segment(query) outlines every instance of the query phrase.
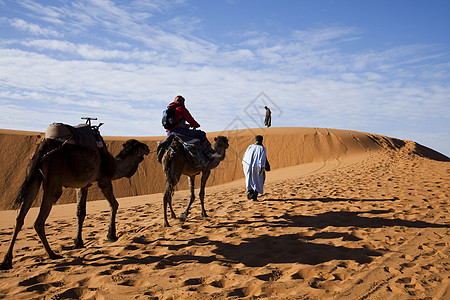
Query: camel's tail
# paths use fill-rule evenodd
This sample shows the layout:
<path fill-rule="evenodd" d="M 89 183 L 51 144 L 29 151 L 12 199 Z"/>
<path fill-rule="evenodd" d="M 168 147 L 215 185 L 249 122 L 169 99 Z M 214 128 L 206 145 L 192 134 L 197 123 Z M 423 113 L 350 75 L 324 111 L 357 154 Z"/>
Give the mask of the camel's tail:
<path fill-rule="evenodd" d="M 40 169 L 41 161 L 45 153 L 41 147 L 42 143 L 36 149 L 27 167 L 26 176 L 24 181 L 20 188 L 18 193 L 13 203 L 13 208 L 16 209 L 20 207 L 23 203 L 27 202 L 31 202 L 30 205 L 35 199 L 39 191 L 40 186 L 43 178 L 39 170 Z"/>

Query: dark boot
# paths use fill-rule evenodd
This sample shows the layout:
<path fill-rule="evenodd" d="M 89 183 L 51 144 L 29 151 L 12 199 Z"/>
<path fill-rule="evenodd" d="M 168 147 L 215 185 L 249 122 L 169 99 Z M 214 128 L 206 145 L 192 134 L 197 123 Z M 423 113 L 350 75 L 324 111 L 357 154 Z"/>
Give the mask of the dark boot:
<path fill-rule="evenodd" d="M 173 135 L 170 135 L 165 141 L 161 142 L 158 143 L 157 150 L 157 159 L 159 163 L 162 163 L 162 159 L 167 149 L 171 144 L 173 139 Z"/>
<path fill-rule="evenodd" d="M 157 152 L 157 161 L 160 163 L 162 163 L 162 159 L 164 155 L 167 148 L 166 149 L 165 142 L 160 142 L 158 143 Z"/>

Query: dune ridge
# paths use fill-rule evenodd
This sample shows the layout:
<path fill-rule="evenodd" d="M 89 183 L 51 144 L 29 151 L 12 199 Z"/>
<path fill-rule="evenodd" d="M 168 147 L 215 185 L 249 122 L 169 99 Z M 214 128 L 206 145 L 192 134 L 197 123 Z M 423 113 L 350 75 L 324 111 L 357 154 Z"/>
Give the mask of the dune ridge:
<path fill-rule="evenodd" d="M 262 134 L 265 138 L 264 143 L 267 148 L 267 154 L 272 167 L 276 169 L 314 162 L 323 162 L 337 160 L 347 157 L 365 155 L 369 151 L 378 151 L 384 149 L 392 149 L 406 151 L 437 160 L 448 161 L 448 157 L 416 143 L 378 135 L 347 130 L 316 128 L 259 128 L 253 129 L 207 133 L 208 138 L 212 141 L 215 136 L 220 135 L 228 136 L 230 143 L 230 148 L 226 158 L 212 174 L 208 182 L 208 186 L 221 184 L 243 178 L 242 168 L 240 160 L 247 146 L 254 142 L 255 134 Z M 27 164 L 36 146 L 43 137 L 44 133 L 7 130 L 0 130 L 0 186 L 0 210 L 10 209 L 12 201 L 24 179 Z M 165 189 L 164 176 L 161 165 L 157 163 L 155 150 L 158 142 L 166 138 L 165 137 L 138 137 L 137 139 L 147 144 L 152 152 L 139 167 L 137 173 L 130 179 L 121 179 L 113 182 L 113 186 L 116 197 L 125 197 L 159 193 Z M 110 151 L 114 156 L 120 151 L 121 145 L 128 137 L 104 137 Z M 57 204 L 71 203 L 75 202 L 75 194 L 73 189 L 65 189 Z M 94 185 L 89 192 L 88 201 L 102 199 L 103 197 L 99 189 Z M 176 189 L 187 189 L 188 185 L 186 180 L 182 180 Z M 42 194 L 39 194 L 38 198 L 34 205 L 39 205 Z"/>

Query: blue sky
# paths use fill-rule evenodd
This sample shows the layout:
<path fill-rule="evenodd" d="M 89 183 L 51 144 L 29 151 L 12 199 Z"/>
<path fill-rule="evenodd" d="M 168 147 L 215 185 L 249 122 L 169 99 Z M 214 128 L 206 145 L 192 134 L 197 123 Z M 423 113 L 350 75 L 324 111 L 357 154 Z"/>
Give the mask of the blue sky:
<path fill-rule="evenodd" d="M 67 1 L 0 0 L 0 128 L 37 131 L 44 131 L 48 124 L 55 122 L 78 124 L 83 116 L 96 117 L 105 124 L 102 128 L 103 135 L 122 136 L 164 136 L 161 124 L 162 111 L 177 94 L 183 94 L 187 100 L 186 105 L 205 131 L 262 126 L 260 119 L 265 104 L 273 108 L 273 125 L 277 127 L 318 127 L 356 130 L 416 141 L 450 156 L 450 1 L 407 0 L 385 1 L 346 0 L 336 1 L 304 0 L 279 1 L 257 0 L 207 0 Z"/>

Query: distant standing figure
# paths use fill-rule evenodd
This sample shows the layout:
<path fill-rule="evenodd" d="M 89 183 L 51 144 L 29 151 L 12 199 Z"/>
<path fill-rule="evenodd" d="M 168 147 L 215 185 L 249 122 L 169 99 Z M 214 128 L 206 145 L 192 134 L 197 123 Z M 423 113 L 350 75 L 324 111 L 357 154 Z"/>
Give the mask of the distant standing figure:
<path fill-rule="evenodd" d="M 265 108 L 266 112 L 264 124 L 267 127 L 271 127 L 271 111 L 267 106 L 263 107 Z"/>
<path fill-rule="evenodd" d="M 252 200 L 257 201 L 258 194 L 263 194 L 263 189 L 265 178 L 265 171 L 270 171 L 270 166 L 267 160 L 266 153 L 266 148 L 262 145 L 263 137 L 259 134 L 256 138 L 256 143 L 249 146 L 246 151 L 243 157 L 243 168 L 246 179 L 247 198 Z"/>

